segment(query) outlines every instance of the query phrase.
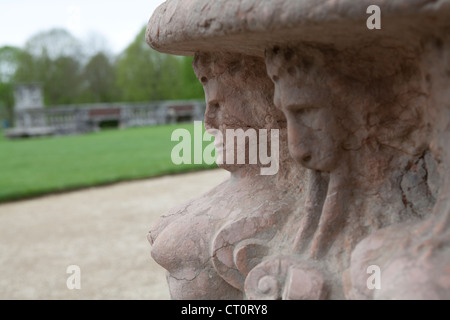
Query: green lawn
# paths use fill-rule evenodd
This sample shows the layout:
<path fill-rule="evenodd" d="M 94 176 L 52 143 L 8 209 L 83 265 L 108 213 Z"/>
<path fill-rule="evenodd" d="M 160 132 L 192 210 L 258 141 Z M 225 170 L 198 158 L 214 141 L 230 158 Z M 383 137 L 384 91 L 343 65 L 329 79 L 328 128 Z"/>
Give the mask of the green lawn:
<path fill-rule="evenodd" d="M 216 165 L 174 165 L 171 160 L 171 150 L 178 142 L 171 142 L 171 133 L 178 128 L 187 128 L 193 136 L 193 124 L 169 125 L 103 131 L 84 135 L 14 140 L 8 140 L 0 136 L 0 202 L 34 196 L 52 192 L 104 184 L 120 181 L 157 176 L 165 174 L 216 167 Z M 204 142 L 202 147 L 206 147 L 209 142 Z"/>

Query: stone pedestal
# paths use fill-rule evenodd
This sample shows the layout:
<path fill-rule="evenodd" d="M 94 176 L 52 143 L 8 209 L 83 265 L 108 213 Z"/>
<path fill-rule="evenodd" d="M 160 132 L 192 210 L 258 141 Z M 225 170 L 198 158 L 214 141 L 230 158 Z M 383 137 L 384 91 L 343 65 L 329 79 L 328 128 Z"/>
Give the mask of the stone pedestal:
<path fill-rule="evenodd" d="M 193 67 L 205 89 L 206 101 L 205 127 L 213 133 L 233 129 L 277 130 L 279 134 L 279 170 L 274 175 L 260 175 L 264 164 L 259 162 L 221 166 L 231 172 L 231 178 L 205 195 L 171 211 L 156 224 L 149 233 L 153 258 L 167 270 L 170 290 L 174 299 L 450 299 L 450 293 L 450 141 L 450 1 L 345 1 L 250 0 L 244 1 L 168 0 L 157 9 L 150 20 L 147 31 L 147 42 L 156 50 L 172 54 L 195 56 Z"/>

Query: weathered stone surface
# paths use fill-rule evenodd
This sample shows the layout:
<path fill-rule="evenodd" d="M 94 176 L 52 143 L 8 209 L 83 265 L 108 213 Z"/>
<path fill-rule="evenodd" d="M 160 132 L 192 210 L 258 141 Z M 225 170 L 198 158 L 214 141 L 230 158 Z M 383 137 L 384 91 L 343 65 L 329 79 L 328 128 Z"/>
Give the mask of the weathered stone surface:
<path fill-rule="evenodd" d="M 222 164 L 221 167 L 231 172 L 231 178 L 205 195 L 171 211 L 150 231 L 149 237 L 153 246 L 152 255 L 155 260 L 169 271 L 168 277 L 172 297 L 176 299 L 232 299 L 243 298 L 243 287 L 245 278 L 250 269 L 257 264 L 272 251 L 289 250 L 289 244 L 294 242 L 295 233 L 290 230 L 301 215 L 293 210 L 303 199 L 307 189 L 307 171 L 290 158 L 286 142 L 286 124 L 282 113 L 273 106 L 273 85 L 267 75 L 263 59 L 235 54 L 205 53 L 197 55 L 194 64 L 197 76 L 203 82 L 208 106 L 205 115 L 205 128 L 215 135 L 214 129 L 219 130 L 225 135 L 225 130 L 235 128 L 280 129 L 280 167 L 277 175 L 260 175 L 261 164 L 249 165 L 238 165 Z"/>
<path fill-rule="evenodd" d="M 443 26 L 448 25 L 448 14 L 450 7 L 448 0 L 435 1 L 425 0 L 398 0 L 394 1 L 376 0 L 320 0 L 310 1 L 288 0 L 235 0 L 231 1 L 187 0 L 169 0 L 158 7 L 149 21 L 146 37 L 149 44 L 158 51 L 191 56 L 197 51 L 228 51 L 263 56 L 264 50 L 273 45 L 306 41 L 321 43 L 333 43 L 337 45 L 359 45 L 364 41 L 380 37 L 387 38 L 398 37 L 406 39 L 415 37 L 419 34 L 426 35 Z M 382 12 L 382 29 L 369 33 L 366 27 L 367 9 L 370 5 L 380 5 Z"/>
<path fill-rule="evenodd" d="M 169 271 L 169 287 L 174 298 L 321 299 L 450 299 L 450 151 L 450 36 L 450 1 L 281 1 L 207 1 L 169 0 L 159 8 L 149 22 L 146 39 L 152 47 L 163 52 L 195 56 L 194 68 L 205 89 L 207 106 L 204 126 L 212 132 L 229 128 L 280 129 L 280 171 L 274 176 L 257 175 L 261 164 L 223 165 L 233 177 L 202 197 L 174 210 L 152 229 L 149 237 L 153 243 L 152 256 Z M 382 30 L 369 30 L 366 26 L 367 6 L 379 4 L 382 14 Z M 372 265 L 381 269 L 381 286 L 374 289 L 367 285 Z"/>
<path fill-rule="evenodd" d="M 281 299 L 286 300 L 317 300 L 326 298 L 328 293 L 325 283 L 325 278 L 317 266 L 313 264 L 300 261 L 292 256 L 275 256 L 258 265 L 250 272 L 245 281 L 245 291 L 247 298 L 257 300 L 277 300 Z"/>
<path fill-rule="evenodd" d="M 428 102 L 427 122 L 432 129 L 431 139 L 429 144 L 433 157 L 437 161 L 442 185 L 435 205 L 430 216 L 423 220 L 394 225 L 378 231 L 361 241 L 353 252 L 351 262 L 351 276 L 352 288 L 348 293 L 348 298 L 407 299 L 450 299 L 450 200 L 450 176 L 449 172 L 450 156 L 449 148 L 450 120 L 450 94 L 447 88 L 450 84 L 450 39 L 447 34 L 444 39 L 425 47 L 422 57 L 422 69 L 425 78 L 424 82 L 430 98 Z M 364 277 L 361 273 L 362 267 L 368 263 L 379 265 L 384 271 L 382 275 L 382 281 L 385 285 L 379 290 L 374 291 L 368 290 L 364 283 Z"/>

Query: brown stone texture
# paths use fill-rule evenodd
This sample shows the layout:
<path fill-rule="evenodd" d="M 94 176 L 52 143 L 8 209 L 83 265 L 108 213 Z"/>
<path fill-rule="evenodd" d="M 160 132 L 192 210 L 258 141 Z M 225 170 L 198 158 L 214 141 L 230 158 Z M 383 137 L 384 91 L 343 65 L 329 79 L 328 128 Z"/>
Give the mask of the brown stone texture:
<path fill-rule="evenodd" d="M 299 191 L 305 184 L 307 172 L 289 156 L 286 143 L 280 149 L 280 167 L 277 175 L 260 175 L 261 164 L 250 165 L 230 164 L 222 164 L 221 167 L 231 172 L 232 177 L 203 196 L 172 210 L 153 227 L 149 234 L 152 245 L 152 257 L 169 271 L 168 278 L 172 298 L 180 299 L 235 299 L 243 297 L 243 287 L 245 278 L 251 268 L 262 260 L 264 256 L 274 250 L 289 250 L 289 243 L 293 242 L 296 233 L 288 231 L 293 220 L 299 219 L 292 210 L 302 202 L 304 192 Z M 266 74 L 264 60 L 260 58 L 244 56 L 237 54 L 205 53 L 197 55 L 194 64 L 197 76 L 204 84 L 208 106 L 205 115 L 205 126 L 213 135 L 215 129 L 225 133 L 225 129 L 244 128 L 267 129 L 272 128 L 280 130 L 280 141 L 286 141 L 286 123 L 281 112 L 274 107 L 272 100 L 273 85 Z"/>
<path fill-rule="evenodd" d="M 231 173 L 231 178 L 201 197 L 171 211 L 153 226 L 149 234 L 153 258 L 167 270 L 169 287 L 173 298 L 184 299 L 450 299 L 450 171 L 450 1 L 343 1 L 297 1 L 291 0 L 237 1 L 169 0 L 159 7 L 150 20 L 147 31 L 147 41 L 153 48 L 166 53 L 195 56 L 193 67 L 199 80 L 204 86 L 207 105 L 205 126 L 212 134 L 230 129 L 279 129 L 279 172 L 274 175 L 260 175 L 261 164 L 220 165 Z M 377 4 L 381 11 L 381 30 L 368 30 L 366 8 Z M 371 265 L 381 270 L 379 287 L 368 286 Z"/>

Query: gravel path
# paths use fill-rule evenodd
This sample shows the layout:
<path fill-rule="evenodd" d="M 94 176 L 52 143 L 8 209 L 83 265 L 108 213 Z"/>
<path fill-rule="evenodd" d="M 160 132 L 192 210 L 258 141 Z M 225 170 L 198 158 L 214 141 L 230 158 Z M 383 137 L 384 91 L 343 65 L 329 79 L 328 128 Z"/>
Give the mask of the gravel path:
<path fill-rule="evenodd" d="M 224 180 L 228 175 L 227 171 L 217 169 L 118 184 L 110 186 L 94 188 L 18 202 L 0 205 L 0 299 L 169 299 L 164 270 L 151 259 L 150 248 L 146 238 L 146 234 L 153 222 L 170 208 L 204 193 Z M 81 271 L 81 290 L 68 290 L 66 283 L 70 274 L 66 273 L 68 265 L 78 265 Z"/>

